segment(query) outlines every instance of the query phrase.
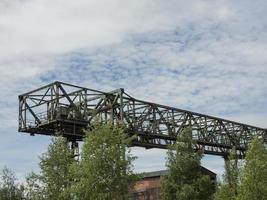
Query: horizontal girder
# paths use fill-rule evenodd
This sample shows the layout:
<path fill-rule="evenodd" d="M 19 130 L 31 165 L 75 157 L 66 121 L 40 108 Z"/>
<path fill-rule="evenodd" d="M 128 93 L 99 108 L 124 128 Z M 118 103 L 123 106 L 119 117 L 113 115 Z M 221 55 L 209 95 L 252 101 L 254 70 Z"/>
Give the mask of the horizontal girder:
<path fill-rule="evenodd" d="M 239 155 L 242 156 L 247 149 L 249 141 L 254 137 L 263 138 L 266 143 L 267 139 L 267 130 L 265 129 L 236 122 L 211 116 L 180 109 L 136 99 L 125 93 L 123 89 L 120 89 L 109 92 L 103 92 L 60 82 L 55 82 L 19 96 L 19 131 L 33 134 L 56 135 L 62 135 L 72 140 L 82 140 L 84 136 L 84 129 L 95 121 L 118 123 L 125 123 L 125 133 L 129 135 L 137 135 L 137 139 L 131 145 L 149 148 L 162 148 L 166 149 L 168 145 L 174 143 L 178 134 L 182 132 L 185 127 L 192 127 L 192 136 L 196 143 L 194 149 L 203 149 L 206 154 L 226 156 L 232 147 L 236 147 Z"/>

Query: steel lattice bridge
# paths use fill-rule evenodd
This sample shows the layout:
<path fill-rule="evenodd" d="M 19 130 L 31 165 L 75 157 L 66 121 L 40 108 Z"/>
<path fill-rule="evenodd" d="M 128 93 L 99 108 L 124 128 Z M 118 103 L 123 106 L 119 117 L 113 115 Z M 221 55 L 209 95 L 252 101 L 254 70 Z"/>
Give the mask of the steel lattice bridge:
<path fill-rule="evenodd" d="M 54 136 L 61 135 L 74 142 L 83 140 L 84 134 L 83 130 L 96 120 L 102 122 L 121 123 L 125 123 L 125 133 L 129 135 L 137 135 L 136 139 L 132 142 L 132 146 L 138 146 L 148 148 L 161 148 L 166 149 L 168 145 L 174 143 L 178 134 L 185 128 L 189 126 L 192 128 L 192 136 L 196 143 L 194 149 L 203 149 L 206 154 L 223 156 L 227 156 L 231 148 L 235 147 L 239 156 L 243 157 L 248 146 L 249 141 L 255 136 L 263 139 L 267 143 L 267 129 L 257 127 L 198 113 L 140 100 L 136 99 L 125 93 L 123 89 L 120 89 L 109 92 L 103 92 L 73 85 L 61 82 L 55 82 L 19 96 L 19 131 L 29 133 L 32 135 L 39 134 Z"/>

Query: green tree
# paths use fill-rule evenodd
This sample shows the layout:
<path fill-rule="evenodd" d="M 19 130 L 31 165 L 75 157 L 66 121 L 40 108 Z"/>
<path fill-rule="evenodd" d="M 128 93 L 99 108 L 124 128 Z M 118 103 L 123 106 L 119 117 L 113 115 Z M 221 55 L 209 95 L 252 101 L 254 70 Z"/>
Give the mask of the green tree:
<path fill-rule="evenodd" d="M 237 199 L 240 200 L 266 200 L 267 198 L 267 150 L 262 140 L 255 138 L 254 138 L 251 143 L 247 152 L 245 159 L 245 165 L 242 174 L 241 178 L 241 182 L 239 194 Z"/>
<path fill-rule="evenodd" d="M 81 161 L 73 166 L 73 176 L 76 177 L 76 181 L 73 185 L 72 192 L 76 199 L 97 200 L 118 200 L 127 199 L 128 189 L 129 185 L 136 177 L 132 170 L 132 162 L 135 158 L 130 153 L 128 146 L 131 139 L 127 138 L 121 126 L 113 126 L 110 124 L 103 125 L 99 124 L 95 124 L 94 129 L 86 131 L 86 136 L 82 150 Z"/>
<path fill-rule="evenodd" d="M 0 181 L 0 200 L 21 200 L 23 197 L 23 186 L 16 183 L 16 178 L 14 173 L 9 169 L 5 167 L 2 172 L 1 175 L 2 175 Z"/>
<path fill-rule="evenodd" d="M 230 151 L 230 155 L 225 160 L 225 173 L 223 178 L 223 182 L 218 184 L 216 194 L 215 192 L 214 199 L 217 200 L 235 200 L 237 196 L 238 192 L 239 185 L 240 173 L 239 164 L 235 148 Z"/>
<path fill-rule="evenodd" d="M 201 174 L 201 160 L 203 153 L 199 151 L 195 152 L 193 148 L 194 143 L 192 139 L 192 132 L 190 128 L 186 128 L 182 133 L 177 136 L 177 140 L 175 144 L 171 145 L 167 153 L 167 160 L 166 164 L 168 171 L 168 173 L 162 177 L 161 186 L 162 196 L 164 200 L 208 200 L 212 198 L 213 190 L 213 185 L 209 177 Z"/>
<path fill-rule="evenodd" d="M 74 162 L 73 154 L 71 152 L 68 147 L 68 144 L 65 138 L 60 137 L 56 138 L 53 138 L 51 143 L 48 148 L 47 152 L 43 154 L 40 158 L 40 164 L 39 162 L 40 170 L 40 174 L 32 173 L 27 177 L 26 181 L 27 183 L 26 188 L 27 198 L 31 200 L 67 200 L 71 199 L 68 192 L 68 189 L 73 179 L 71 178 L 70 167 Z"/>
<path fill-rule="evenodd" d="M 45 188 L 43 187 L 43 183 L 39 180 L 41 180 L 40 175 L 32 172 L 26 177 L 25 190 L 25 195 L 27 200 L 44 200 L 45 198 Z"/>

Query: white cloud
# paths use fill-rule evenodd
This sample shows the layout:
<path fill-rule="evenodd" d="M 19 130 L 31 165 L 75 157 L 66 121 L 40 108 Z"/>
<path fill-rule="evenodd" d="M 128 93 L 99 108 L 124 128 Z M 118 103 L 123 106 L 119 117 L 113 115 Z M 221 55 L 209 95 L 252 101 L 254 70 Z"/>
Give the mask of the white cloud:
<path fill-rule="evenodd" d="M 0 54 L 10 56 L 30 53 L 62 53 L 77 49 L 83 48 L 94 47 L 113 43 L 120 42 L 130 34 L 142 33 L 146 32 L 168 30 L 175 26 L 184 24 L 190 22 L 212 18 L 217 15 L 212 12 L 206 12 L 214 9 L 214 12 L 225 13 L 230 11 L 225 4 L 221 12 L 220 3 L 210 3 L 209 6 L 203 7 L 201 13 L 194 12 L 195 9 L 191 6 L 193 1 L 183 2 L 185 1 L 170 1 L 166 2 L 158 0 L 154 1 L 150 0 L 146 0 L 141 2 L 117 0 L 111 2 L 107 0 L 93 1 L 84 1 L 86 0 L 72 1 L 53 0 L 43 1 L 39 0 L 35 1 L 30 0 L 28 1 L 17 1 L 17 3 L 6 1 L 0 5 L 0 9 L 5 11 L 0 16 L 1 37 L 0 41 L 1 45 Z"/>
<path fill-rule="evenodd" d="M 196 2 L 192 0 L 187 1 L 173 0 L 168 1 L 158 0 L 131 1 L 119 0 L 112 1 L 104 0 L 94 0 L 90 1 L 82 0 L 71 1 L 55 0 L 1 0 L 0 5 L 0 88 L 2 96 L 0 100 L 0 129 L 6 138 L 4 142 L 9 141 L 11 149 L 13 140 L 21 141 L 17 131 L 17 95 L 56 79 L 102 90 L 109 90 L 119 87 L 125 87 L 127 92 L 136 97 L 178 107 L 229 118 L 234 120 L 265 127 L 266 121 L 267 57 L 265 56 L 267 48 L 267 35 L 266 0 L 260 0 L 255 3 L 248 0 L 238 1 L 201 0 Z M 142 161 L 156 156 L 157 151 L 147 151 L 144 157 L 141 151 L 135 151 L 140 157 L 139 170 L 159 169 L 162 164 L 162 153 L 160 158 L 153 158 L 156 163 L 152 166 Z M 1 154 L 1 165 L 9 164 L 22 174 L 27 170 L 19 167 L 23 161 L 16 162 L 9 155 Z M 24 147 L 26 141 L 22 141 L 21 145 L 16 145 L 15 149 L 24 148 L 23 153 L 34 160 L 37 156 L 35 152 Z M 39 144 L 38 137 L 29 139 L 26 143 L 35 142 Z M 217 165 L 207 162 L 216 171 Z M 18 151 L 14 149 L 14 158 Z M 40 153 L 43 149 L 37 149 Z"/>
<path fill-rule="evenodd" d="M 13 58 L 4 59 L 0 60 L 0 75 L 1 73 L 0 85 L 2 82 L 2 84 L 10 82 L 25 80 L 28 78 L 36 77 L 42 74 L 42 73 L 46 73 L 50 70 L 54 69 L 54 65 L 55 61 L 54 56 L 49 56 L 45 55 L 39 56 L 31 55 L 27 55 L 29 56 L 21 56 Z"/>

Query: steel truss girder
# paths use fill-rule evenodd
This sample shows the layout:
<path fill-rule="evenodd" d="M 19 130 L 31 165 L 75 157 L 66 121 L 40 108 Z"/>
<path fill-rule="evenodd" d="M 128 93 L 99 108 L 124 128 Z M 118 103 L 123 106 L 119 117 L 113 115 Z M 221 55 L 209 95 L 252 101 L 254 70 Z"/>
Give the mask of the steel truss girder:
<path fill-rule="evenodd" d="M 125 133 L 129 135 L 137 135 L 137 139 L 131 145 L 149 148 L 161 148 L 166 149 L 168 145 L 174 143 L 178 134 L 186 127 L 190 126 L 192 129 L 192 137 L 196 142 L 195 149 L 203 149 L 206 154 L 226 156 L 231 148 L 235 146 L 240 156 L 244 155 L 247 149 L 249 141 L 254 137 L 263 138 L 266 143 L 267 139 L 267 130 L 265 129 L 236 122 L 202 114 L 136 99 L 125 93 L 123 89 L 120 89 L 109 92 L 104 92 L 77 86 L 61 82 L 55 82 L 19 96 L 19 131 L 33 134 L 56 135 L 62 135 L 70 140 L 82 140 L 84 135 L 83 130 L 94 121 L 117 123 L 125 123 Z"/>

